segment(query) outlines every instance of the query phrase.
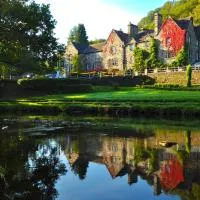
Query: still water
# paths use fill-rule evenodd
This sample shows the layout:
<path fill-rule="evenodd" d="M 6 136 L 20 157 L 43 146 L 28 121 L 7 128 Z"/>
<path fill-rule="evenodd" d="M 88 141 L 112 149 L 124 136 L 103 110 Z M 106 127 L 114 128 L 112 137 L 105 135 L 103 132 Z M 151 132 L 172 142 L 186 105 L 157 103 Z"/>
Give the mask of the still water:
<path fill-rule="evenodd" d="M 63 119 L 25 116 L 19 119 L 0 117 L 0 199 L 14 199 L 49 200 L 53 199 L 64 200 L 127 200 L 131 199 L 142 200 L 200 200 L 200 126 L 192 122 L 185 125 L 185 122 L 136 120 L 126 119 L 72 118 L 61 118 Z"/>

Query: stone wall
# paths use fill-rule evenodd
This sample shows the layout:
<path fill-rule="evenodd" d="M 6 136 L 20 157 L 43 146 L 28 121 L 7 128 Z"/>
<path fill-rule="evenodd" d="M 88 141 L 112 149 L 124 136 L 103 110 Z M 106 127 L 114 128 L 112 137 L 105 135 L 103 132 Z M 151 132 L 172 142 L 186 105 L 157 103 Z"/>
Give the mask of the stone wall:
<path fill-rule="evenodd" d="M 109 70 L 117 69 L 121 71 L 123 71 L 124 67 L 124 54 L 125 50 L 123 42 L 120 39 L 115 32 L 116 31 L 112 31 L 112 32 L 109 37 L 107 41 L 103 51 L 104 55 L 104 67 Z"/>
<path fill-rule="evenodd" d="M 85 68 L 87 71 L 96 70 L 98 68 L 103 68 L 103 52 L 98 52 L 94 53 L 89 53 L 84 55 L 84 64 Z"/>
<path fill-rule="evenodd" d="M 155 79 L 156 83 L 160 83 L 164 84 L 168 83 L 171 84 L 175 84 L 186 85 L 186 72 L 173 72 L 169 73 L 163 72 L 164 73 L 159 72 L 161 73 L 156 73 L 148 74 L 148 76 L 154 79 Z M 196 84 L 200 85 L 200 72 L 193 72 L 192 75 L 192 84 Z"/>

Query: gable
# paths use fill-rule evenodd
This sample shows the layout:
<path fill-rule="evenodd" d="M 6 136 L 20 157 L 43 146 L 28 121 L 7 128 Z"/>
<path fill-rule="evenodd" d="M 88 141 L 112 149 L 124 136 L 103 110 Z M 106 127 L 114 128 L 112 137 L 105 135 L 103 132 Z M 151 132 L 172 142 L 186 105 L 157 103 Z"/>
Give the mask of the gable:
<path fill-rule="evenodd" d="M 168 18 L 163 24 L 159 33 L 158 37 L 161 43 L 162 48 L 172 52 L 176 55 L 184 46 L 185 42 L 185 39 L 186 31 L 180 28 L 176 22 L 171 18 Z"/>
<path fill-rule="evenodd" d="M 75 47 L 72 42 L 69 42 L 66 48 L 65 54 L 68 56 L 72 56 L 71 55 L 73 56 L 78 54 L 78 51 Z"/>
<path fill-rule="evenodd" d="M 114 46 L 117 47 L 123 47 L 121 46 L 125 44 L 124 43 L 118 36 L 115 31 L 112 31 L 109 36 L 103 48 L 103 52 L 106 53 L 110 53 L 110 47 Z"/>

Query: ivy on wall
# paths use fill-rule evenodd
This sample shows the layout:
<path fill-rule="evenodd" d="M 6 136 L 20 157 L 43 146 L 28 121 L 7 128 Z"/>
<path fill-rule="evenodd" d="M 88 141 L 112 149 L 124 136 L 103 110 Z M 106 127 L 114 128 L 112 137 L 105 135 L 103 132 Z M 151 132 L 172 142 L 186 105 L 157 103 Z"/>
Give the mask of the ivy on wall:
<path fill-rule="evenodd" d="M 170 18 L 165 21 L 165 22 L 162 26 L 162 30 L 160 35 L 161 39 L 161 44 L 163 48 L 164 48 L 172 54 L 177 55 L 178 52 L 184 47 L 185 41 L 185 30 L 182 30 L 176 23 L 173 19 Z"/>
<path fill-rule="evenodd" d="M 134 52 L 133 50 L 134 62 L 133 69 L 138 72 L 142 72 L 146 67 L 146 61 L 149 56 L 149 53 L 145 50 L 138 47 L 135 47 Z"/>

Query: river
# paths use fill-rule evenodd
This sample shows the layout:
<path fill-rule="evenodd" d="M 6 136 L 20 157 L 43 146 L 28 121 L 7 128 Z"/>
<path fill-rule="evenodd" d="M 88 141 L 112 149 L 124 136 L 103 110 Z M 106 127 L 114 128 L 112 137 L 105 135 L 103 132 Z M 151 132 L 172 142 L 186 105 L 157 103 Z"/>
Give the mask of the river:
<path fill-rule="evenodd" d="M 199 121 L 195 120 L 188 121 L 180 120 L 163 120 L 118 118 L 100 117 L 80 117 L 58 116 L 0 116 L 0 199 L 14 199 L 49 200 L 53 199 L 64 200 L 123 200 L 135 199 L 140 200 L 200 200 L 200 128 Z"/>

